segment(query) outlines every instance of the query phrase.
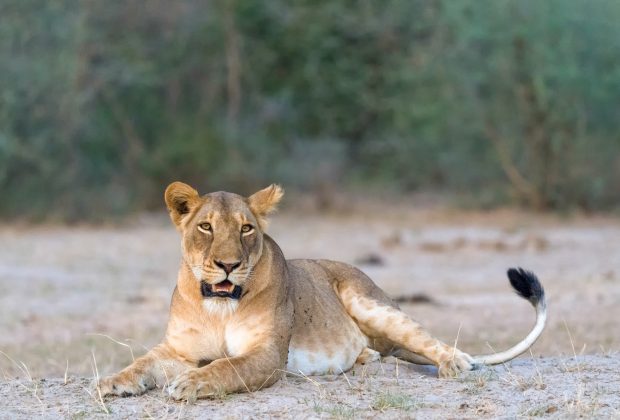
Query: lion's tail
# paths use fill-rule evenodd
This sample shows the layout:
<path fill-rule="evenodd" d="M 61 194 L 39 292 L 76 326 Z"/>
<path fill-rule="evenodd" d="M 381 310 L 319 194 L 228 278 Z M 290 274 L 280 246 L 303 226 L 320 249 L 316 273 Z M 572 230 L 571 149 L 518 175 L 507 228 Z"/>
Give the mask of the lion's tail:
<path fill-rule="evenodd" d="M 510 268 L 507 273 L 509 279 L 512 286 L 518 295 L 529 301 L 535 309 L 537 315 L 535 325 L 528 335 L 520 342 L 516 345 L 507 350 L 497 353 L 485 355 L 473 356 L 474 360 L 476 364 L 492 365 L 502 363 L 510 360 L 518 356 L 530 348 L 541 334 L 545 326 L 547 316 L 545 294 L 543 287 L 535 274 L 520 268 Z"/>

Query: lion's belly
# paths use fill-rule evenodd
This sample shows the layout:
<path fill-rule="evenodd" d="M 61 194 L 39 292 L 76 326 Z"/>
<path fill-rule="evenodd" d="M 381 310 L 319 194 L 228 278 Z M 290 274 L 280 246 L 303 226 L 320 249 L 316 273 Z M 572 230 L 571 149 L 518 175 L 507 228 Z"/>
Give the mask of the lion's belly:
<path fill-rule="evenodd" d="M 344 372 L 351 368 L 360 354 L 367 346 L 368 342 L 367 338 L 359 329 L 352 319 L 347 319 L 337 328 L 316 329 L 308 330 L 302 335 L 293 335 L 289 347 L 287 366 L 287 371 L 295 373 L 301 372 L 305 375 L 336 374 Z"/>
<path fill-rule="evenodd" d="M 334 352 L 319 351 L 307 349 L 290 347 L 289 350 L 287 366 L 287 371 L 294 373 L 302 373 L 305 375 L 316 375 L 341 373 L 350 369 L 362 350 L 353 348 L 347 349 L 339 349 Z"/>

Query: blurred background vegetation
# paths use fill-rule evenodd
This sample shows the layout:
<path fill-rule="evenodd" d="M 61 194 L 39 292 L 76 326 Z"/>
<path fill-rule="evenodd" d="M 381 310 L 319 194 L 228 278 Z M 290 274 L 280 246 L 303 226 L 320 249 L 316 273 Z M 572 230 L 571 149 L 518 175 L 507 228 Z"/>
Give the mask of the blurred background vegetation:
<path fill-rule="evenodd" d="M 584 209 L 588 211 L 618 209 L 620 199 L 620 1 L 540 0 L 266 1 L 105 1 L 3 0 L 0 6 L 0 216 L 5 217 L 91 219 L 162 207 L 162 192 L 168 182 L 182 179 L 204 190 L 225 189 L 246 192 L 274 181 L 300 191 L 387 189 L 397 194 L 424 191 L 468 195 L 477 206 L 520 205 L 539 210 Z"/>

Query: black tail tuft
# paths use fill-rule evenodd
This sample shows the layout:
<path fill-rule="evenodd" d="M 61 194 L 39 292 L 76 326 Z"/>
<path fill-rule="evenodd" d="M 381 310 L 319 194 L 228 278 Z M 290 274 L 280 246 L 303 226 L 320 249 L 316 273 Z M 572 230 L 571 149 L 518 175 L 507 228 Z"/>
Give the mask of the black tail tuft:
<path fill-rule="evenodd" d="M 533 272 L 525 270 L 521 268 L 510 268 L 507 272 L 508 277 L 512 286 L 520 296 L 530 301 L 535 307 L 539 302 L 544 301 L 544 289 L 537 277 Z"/>

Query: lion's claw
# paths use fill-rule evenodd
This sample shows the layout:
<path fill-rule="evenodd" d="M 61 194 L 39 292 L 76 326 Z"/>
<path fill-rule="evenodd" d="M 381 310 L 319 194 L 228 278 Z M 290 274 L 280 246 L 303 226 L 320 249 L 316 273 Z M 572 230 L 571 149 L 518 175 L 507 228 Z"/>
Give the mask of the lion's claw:
<path fill-rule="evenodd" d="M 125 397 L 143 394 L 145 392 L 154 386 L 153 381 L 149 381 L 143 378 L 136 381 L 127 379 L 119 375 L 114 375 L 105 378 L 93 383 L 91 386 L 95 393 L 99 393 L 102 397 L 109 396 L 116 396 Z"/>
<path fill-rule="evenodd" d="M 460 373 L 465 371 L 469 371 L 473 369 L 475 365 L 474 360 L 471 356 L 463 352 L 456 350 L 452 356 L 441 362 L 438 367 L 438 376 L 442 378 L 452 378 L 456 377 Z"/>
<path fill-rule="evenodd" d="M 169 396 L 176 400 L 184 400 L 192 403 L 196 401 L 199 387 L 199 383 L 194 372 L 190 370 L 179 375 L 168 385 L 167 390 Z"/>

